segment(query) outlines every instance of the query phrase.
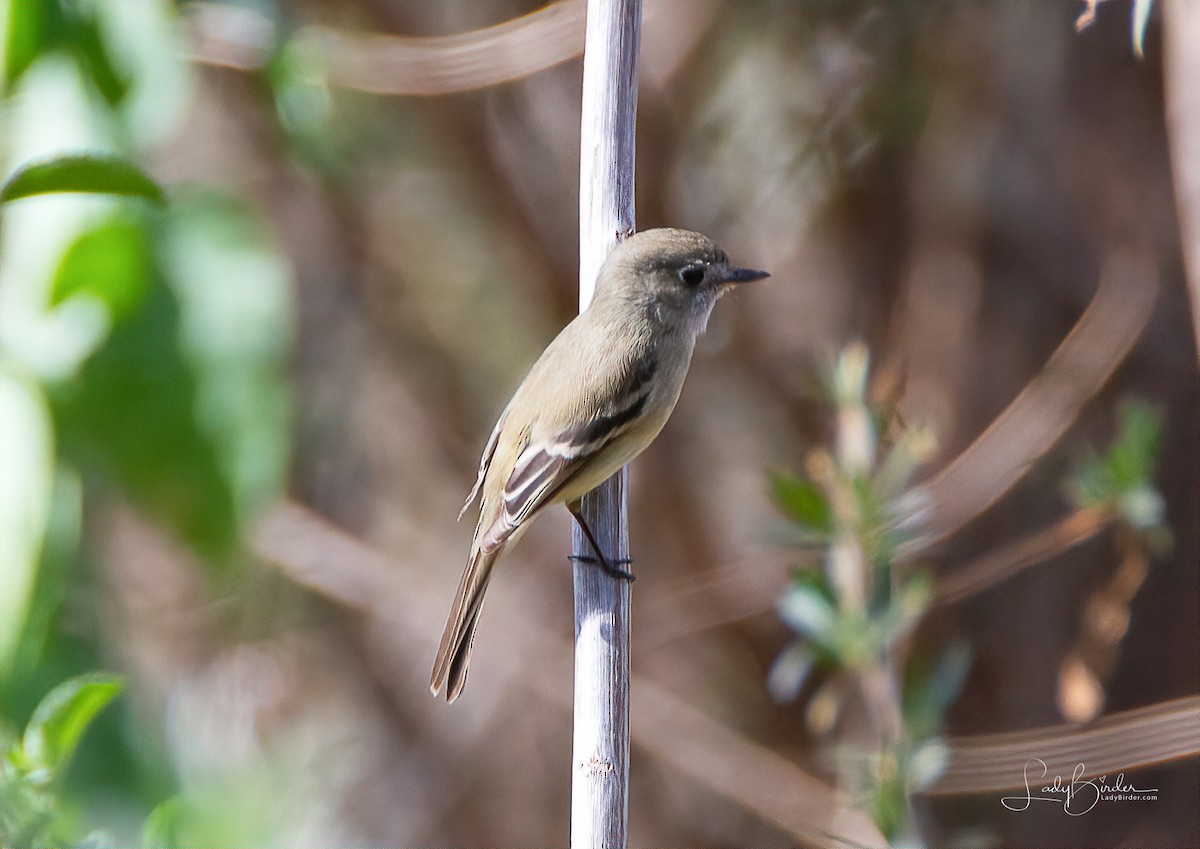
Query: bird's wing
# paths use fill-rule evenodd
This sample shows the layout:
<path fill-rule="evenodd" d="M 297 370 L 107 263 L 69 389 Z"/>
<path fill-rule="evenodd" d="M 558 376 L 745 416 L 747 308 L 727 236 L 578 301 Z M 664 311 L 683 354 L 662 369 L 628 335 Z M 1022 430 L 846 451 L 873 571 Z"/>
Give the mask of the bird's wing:
<path fill-rule="evenodd" d="M 500 436 L 512 404 L 511 400 L 500 416 L 491 434 L 482 454 L 476 481 L 458 516 L 459 520 L 478 496 L 483 486 L 489 468 L 496 451 Z"/>
<path fill-rule="evenodd" d="M 540 508 L 553 500 L 554 496 L 585 468 L 589 459 L 636 424 L 650 397 L 655 364 L 651 358 L 643 358 L 622 373 L 621 379 L 614 381 L 608 391 L 595 398 L 598 402 L 586 420 L 554 431 L 539 439 L 535 434 L 519 453 L 512 471 L 501 492 L 497 515 L 479 538 L 479 548 L 486 552 L 504 543 L 519 526 Z"/>

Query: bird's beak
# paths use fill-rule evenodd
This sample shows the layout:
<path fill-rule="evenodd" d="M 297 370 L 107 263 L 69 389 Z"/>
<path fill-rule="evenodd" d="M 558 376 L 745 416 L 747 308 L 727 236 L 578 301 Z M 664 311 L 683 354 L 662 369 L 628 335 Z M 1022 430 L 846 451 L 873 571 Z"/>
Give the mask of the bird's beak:
<path fill-rule="evenodd" d="M 718 282 L 724 284 L 737 284 L 750 282 L 765 278 L 770 276 L 769 272 L 746 268 L 727 267 L 718 271 Z"/>

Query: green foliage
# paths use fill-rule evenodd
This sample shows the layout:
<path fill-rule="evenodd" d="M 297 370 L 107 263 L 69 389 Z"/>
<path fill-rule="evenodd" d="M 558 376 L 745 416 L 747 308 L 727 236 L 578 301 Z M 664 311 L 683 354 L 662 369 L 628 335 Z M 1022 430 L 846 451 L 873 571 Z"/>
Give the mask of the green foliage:
<path fill-rule="evenodd" d="M 105 816 L 137 821 L 171 789 L 170 766 L 149 757 L 145 738 L 132 746 L 114 718 L 102 717 L 89 734 L 69 782 L 60 779 L 92 718 L 119 690 L 115 678 L 77 675 L 97 665 L 97 632 L 85 599 L 91 565 L 83 543 L 88 511 L 115 491 L 189 544 L 201 562 L 215 569 L 238 561 L 245 529 L 259 510 L 282 495 L 289 452 L 286 369 L 292 328 L 290 276 L 258 216 L 225 196 L 165 190 L 146 174 L 142 152 L 174 131 L 189 88 L 175 5 L 169 0 L 117 3 L 68 0 L 0 0 L 0 64 L 3 70 L 0 193 L 0 284 L 6 311 L 0 317 L 0 605 L 0 844 L 79 844 L 98 808 L 90 795 L 103 780 Z M 34 714 L 23 734 L 3 730 L 19 726 L 30 709 Z"/>
<path fill-rule="evenodd" d="M 143 824 L 141 842 L 143 846 L 185 849 L 197 846 L 271 845 L 272 836 L 286 832 L 289 812 L 294 823 L 300 813 L 281 810 L 276 789 L 284 777 L 279 774 L 271 775 L 273 782 L 267 783 L 267 769 L 260 775 L 248 776 L 235 774 L 221 784 L 213 783 L 170 797 L 153 809 Z"/>
<path fill-rule="evenodd" d="M 9 89 L 40 53 L 52 45 L 63 29 L 60 7 L 57 3 L 31 2 L 27 0 L 5 0 L 0 6 L 0 20 L 6 21 L 6 30 L 0 30 L 3 35 L 3 66 L 5 90 Z"/>
<path fill-rule="evenodd" d="M 180 304 L 179 346 L 196 385 L 194 416 L 197 428 L 212 449 L 239 526 L 255 517 L 264 504 L 279 497 L 284 487 L 289 449 L 289 397 L 286 385 L 286 363 L 292 343 L 291 276 L 257 217 L 220 195 L 182 198 L 174 207 L 163 236 L 161 260 L 170 288 Z"/>
<path fill-rule="evenodd" d="M 110 476 L 137 503 L 172 526 L 202 553 L 220 562 L 232 554 L 242 526 L 282 488 L 287 455 L 287 399 L 283 384 L 283 365 L 290 339 L 290 312 L 286 274 L 251 218 L 236 208 L 212 199 L 180 202 L 149 235 L 159 247 L 157 263 L 138 285 L 146 289 L 141 309 L 119 322 L 106 342 L 84 364 L 75 378 L 56 388 L 53 396 L 55 415 L 67 455 L 83 467 Z"/>
<path fill-rule="evenodd" d="M 94 673 L 65 681 L 48 693 L 37 707 L 19 739 L 0 739 L 4 752 L 0 765 L 0 846 L 42 845 L 68 842 L 67 829 L 63 824 L 55 794 L 82 736 L 95 717 L 121 690 L 121 681 L 113 676 Z"/>
<path fill-rule="evenodd" d="M 833 593 L 823 575 L 814 571 L 798 572 L 793 584 L 785 593 L 778 604 L 777 611 L 785 623 L 797 633 L 807 637 L 819 645 L 832 645 L 837 642 L 832 638 L 837 626 L 838 613 Z"/>
<path fill-rule="evenodd" d="M 970 667 L 971 657 L 969 649 L 964 644 L 952 644 L 933 660 L 927 656 L 914 656 L 909 662 L 903 687 L 902 710 L 905 725 L 914 740 L 925 740 L 931 738 L 936 734 L 941 719 L 962 690 Z"/>
<path fill-rule="evenodd" d="M 866 403 L 868 358 L 865 348 L 855 345 L 845 351 L 824 383 L 836 412 L 836 439 L 833 451 L 814 450 L 807 463 L 811 477 L 807 480 L 779 472 L 770 476 L 771 495 L 780 510 L 797 529 L 791 538 L 808 543 L 818 542 L 828 546 L 823 570 L 802 570 L 778 604 L 778 612 L 784 622 L 813 647 L 820 662 L 837 669 L 858 669 L 877 661 L 911 628 L 927 605 L 933 590 L 922 575 L 901 575 L 893 569 L 894 552 L 912 530 L 911 511 L 904 489 L 909 478 L 932 447 L 932 441 L 924 431 L 906 431 L 890 446 L 881 445 L 879 435 L 888 416 Z"/>
<path fill-rule="evenodd" d="M 281 44 L 265 69 L 265 80 L 271 86 L 275 108 L 281 126 L 299 154 L 307 161 L 324 170 L 334 170 L 341 159 L 336 145 L 340 134 L 323 58 L 318 51 L 301 41 L 294 40 Z"/>
<path fill-rule="evenodd" d="M 0 456 L 3 460 L 3 472 L 0 476 L 0 681 L 11 668 L 12 656 L 17 646 L 30 596 L 34 585 L 49 513 L 54 466 L 53 438 L 48 410 L 41 390 L 34 382 L 0 363 Z"/>
<path fill-rule="evenodd" d="M 904 566 L 896 553 L 918 528 L 919 502 L 907 491 L 908 481 L 934 446 L 928 432 L 906 429 L 888 444 L 879 436 L 888 432 L 888 413 L 867 403 L 868 355 L 863 346 L 851 346 L 841 355 L 825 383 L 835 414 L 835 441 L 830 450 L 813 450 L 806 464 L 809 480 L 781 474 L 771 475 L 771 492 L 778 507 L 799 530 L 795 537 L 803 542 L 821 541 L 826 545 L 822 567 L 802 570 L 777 604 L 778 616 L 799 637 L 780 653 L 769 672 L 768 687 L 774 699 L 793 700 L 812 679 L 819 678 L 808 711 L 810 727 L 820 736 L 830 731 L 848 693 L 867 693 L 867 708 L 877 729 L 900 726 L 871 753 L 835 751 L 877 826 L 891 840 L 906 834 L 912 820 L 909 799 L 914 789 L 928 786 L 944 768 L 944 749 L 935 739 L 942 717 L 960 690 L 968 659 L 964 652 L 949 652 L 931 670 L 918 665 L 904 682 L 890 683 L 895 669 L 903 665 L 906 640 L 934 597 L 932 582 L 925 574 Z M 881 686 L 897 688 L 894 694 L 879 691 Z"/>
<path fill-rule="evenodd" d="M 883 835 L 892 843 L 902 832 L 910 816 L 908 797 L 908 789 L 904 780 L 903 769 L 895 753 L 889 753 L 884 757 L 873 762 L 874 768 L 870 781 L 871 789 L 868 810 L 873 820 Z"/>
<path fill-rule="evenodd" d="M 828 501 L 817 486 L 811 482 L 780 472 L 771 472 L 770 477 L 771 495 L 776 505 L 787 517 L 795 522 L 805 534 L 809 534 L 820 540 L 826 539 L 833 530 L 833 515 Z"/>
<path fill-rule="evenodd" d="M 1137 401 L 1127 401 L 1120 406 L 1116 436 L 1105 454 L 1088 456 L 1075 471 L 1069 487 L 1072 498 L 1080 508 L 1102 506 L 1114 509 L 1134 527 L 1145 529 L 1161 524 L 1164 507 L 1162 499 L 1154 487 L 1153 481 L 1161 439 L 1161 417 L 1152 407 Z"/>
<path fill-rule="evenodd" d="M 95 673 L 66 681 L 50 692 L 37 707 L 24 732 L 21 750 L 25 767 L 35 774 L 52 776 L 59 773 L 70 760 L 84 732 L 97 713 L 120 693 L 122 686 L 120 679 L 110 675 Z"/>
<path fill-rule="evenodd" d="M 841 604 L 831 586 L 815 571 L 802 572 L 784 594 L 776 608 L 780 619 L 818 651 L 816 657 L 830 667 L 846 670 L 859 669 L 880 660 L 892 644 L 908 633 L 927 606 L 932 594 L 930 581 L 922 574 L 911 576 L 901 584 L 900 591 L 888 602 L 877 605 L 868 612 Z"/>
<path fill-rule="evenodd" d="M 159 203 L 165 202 L 165 196 L 161 188 L 141 170 L 122 157 L 103 153 L 83 153 L 54 157 L 44 161 L 27 163 L 14 172 L 0 188 L 0 201 L 10 202 L 18 199 L 41 194 L 69 192 L 74 193 L 92 193 L 137 196 Z"/>
<path fill-rule="evenodd" d="M 81 234 L 64 253 L 51 286 L 50 304 L 56 306 L 72 296 L 85 294 L 99 299 L 107 309 L 112 321 L 119 322 L 136 312 L 144 303 L 151 276 L 150 248 L 143 223 L 124 216 L 114 215 Z"/>

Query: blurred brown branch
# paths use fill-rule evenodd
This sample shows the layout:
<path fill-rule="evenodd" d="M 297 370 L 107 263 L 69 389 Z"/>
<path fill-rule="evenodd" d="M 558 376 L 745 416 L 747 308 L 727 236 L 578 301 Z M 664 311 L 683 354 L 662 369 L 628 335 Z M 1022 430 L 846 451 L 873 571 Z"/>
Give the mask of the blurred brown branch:
<path fill-rule="evenodd" d="M 879 847 L 887 844 L 870 820 L 827 785 L 787 759 L 741 735 L 684 702 L 649 679 L 634 674 L 632 684 L 635 708 L 631 731 L 633 741 L 697 783 L 728 798 L 804 842 L 827 845 Z M 387 621 L 405 624 L 404 635 L 396 634 L 394 644 L 402 651 L 411 651 L 411 635 L 425 632 L 431 650 L 435 629 L 418 624 L 431 618 L 425 611 L 438 609 L 425 586 L 401 579 L 388 558 L 298 504 L 285 504 L 264 520 L 253 540 L 254 551 L 291 579 L 336 602 Z M 514 645 L 549 646 L 562 663 L 519 663 L 510 668 L 526 678 L 538 694 L 567 711 L 571 710 L 571 692 L 561 686 L 569 672 L 570 645 L 544 628 L 521 617 L 496 624 Z"/>
<path fill-rule="evenodd" d="M 1030 759 L 1038 758 L 1046 764 L 1048 776 L 1061 775 L 1068 778 L 1079 763 L 1084 765 L 1083 779 L 1200 755 L 1200 695 L 1193 695 L 1104 717 L 1088 727 L 1060 726 L 1008 733 L 951 739 L 947 741 L 950 755 L 948 768 L 928 793 L 934 795 L 990 792 L 1023 787 L 1025 765 Z"/>
<path fill-rule="evenodd" d="M 931 503 L 924 534 L 902 551 L 905 556 L 919 554 L 975 518 L 1009 490 L 1058 441 L 1074 421 L 1085 403 L 1097 393 L 1129 352 L 1148 322 L 1160 283 L 1150 256 L 1137 252 L 1116 249 L 1107 257 L 1095 298 L 1039 373 L 969 447 L 920 488 Z"/>
<path fill-rule="evenodd" d="M 1182 246 L 1192 310 L 1192 322 L 1198 354 L 1200 356 L 1200 4 L 1183 0 L 1166 0 L 1164 7 L 1164 81 L 1168 136 Z"/>
<path fill-rule="evenodd" d="M 978 558 L 939 581 L 936 589 L 935 603 L 953 603 L 981 592 L 1025 569 L 1050 559 L 1090 539 L 1107 526 L 1114 518 L 1112 511 L 1104 508 L 1082 508 L 1072 513 L 1050 527 L 1042 529 L 998 550 Z"/>
<path fill-rule="evenodd" d="M 435 95 L 481 88 L 518 79 L 582 55 L 586 4 L 580 0 L 562 0 L 519 18 L 494 26 L 447 36 L 418 38 L 371 34 L 353 34 L 324 27 L 312 27 L 302 35 L 316 44 L 327 61 L 332 83 L 354 89 L 383 95 Z"/>
<path fill-rule="evenodd" d="M 497 25 L 445 36 L 420 37 L 348 32 L 321 25 L 311 25 L 298 32 L 297 41 L 321 60 L 334 85 L 381 95 L 406 96 L 432 96 L 479 89 L 520 79 L 582 56 L 586 5 L 584 0 L 560 0 L 532 13 Z M 272 24 L 253 11 L 212 3 L 188 4 L 190 59 L 194 62 L 253 72 L 264 67 L 273 53 Z M 652 81 L 661 83 L 677 66 L 707 28 L 716 7 L 711 3 L 691 0 L 684 4 L 657 2 L 647 3 L 647 70 Z"/>
<path fill-rule="evenodd" d="M 313 46 L 328 68 L 331 81 L 345 87 L 386 95 L 434 95 L 480 88 L 524 77 L 582 55 L 586 4 L 581 0 L 561 0 L 527 15 L 493 26 L 447 36 L 415 37 L 343 32 L 324 26 L 307 26 L 298 37 L 303 42 Z M 207 3 L 188 7 L 193 61 L 244 70 L 260 69 L 270 56 L 261 38 L 247 38 L 244 34 L 259 31 L 266 22 L 254 23 L 254 14 L 240 10 L 233 14 Z"/>

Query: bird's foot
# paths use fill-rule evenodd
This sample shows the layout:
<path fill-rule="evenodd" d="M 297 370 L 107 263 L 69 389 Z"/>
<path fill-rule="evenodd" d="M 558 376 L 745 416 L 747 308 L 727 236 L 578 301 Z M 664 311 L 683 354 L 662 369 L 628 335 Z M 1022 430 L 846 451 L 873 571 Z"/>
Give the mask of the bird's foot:
<path fill-rule="evenodd" d="M 599 558 L 589 555 L 572 555 L 567 556 L 568 560 L 598 565 L 612 576 L 633 582 L 637 577 L 630 571 L 620 567 L 623 565 L 630 565 L 633 561 L 628 558 L 619 558 L 611 561 L 606 558 Z"/>

